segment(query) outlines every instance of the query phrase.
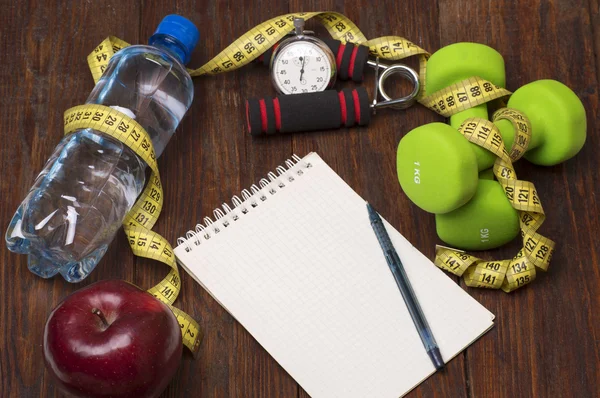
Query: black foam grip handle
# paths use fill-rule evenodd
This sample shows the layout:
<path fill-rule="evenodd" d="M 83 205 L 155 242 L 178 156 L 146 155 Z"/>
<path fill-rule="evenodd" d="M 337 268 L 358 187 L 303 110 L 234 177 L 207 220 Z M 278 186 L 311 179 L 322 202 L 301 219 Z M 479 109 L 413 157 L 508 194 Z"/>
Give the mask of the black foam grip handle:
<path fill-rule="evenodd" d="M 254 98 L 247 100 L 246 107 L 247 126 L 250 134 L 255 135 L 281 133 L 303 132 L 319 130 L 336 129 L 341 127 L 366 126 L 370 121 L 371 115 L 369 98 L 365 87 L 359 87 L 355 89 L 345 89 L 339 92 L 332 90 L 320 92 L 278 96 L 260 99 Z"/>
<path fill-rule="evenodd" d="M 362 82 L 364 75 L 364 71 L 368 61 L 369 53 L 369 47 L 361 45 L 358 46 L 356 57 L 354 58 L 353 69 L 351 76 L 352 80 L 356 82 Z"/>
<path fill-rule="evenodd" d="M 336 57 L 338 53 L 340 47 L 342 43 L 338 40 L 328 37 L 329 38 L 324 38 L 323 40 L 327 45 L 330 49 L 334 55 L 334 57 Z"/>
<path fill-rule="evenodd" d="M 368 61 L 369 52 L 369 48 L 366 46 L 349 43 L 342 44 L 341 41 L 330 38 L 325 38 L 324 41 L 334 54 L 339 80 L 351 80 L 359 83 L 363 81 L 364 71 Z M 266 66 L 270 65 L 271 58 L 275 49 L 278 45 L 278 43 L 266 51 L 258 58 L 261 63 Z"/>

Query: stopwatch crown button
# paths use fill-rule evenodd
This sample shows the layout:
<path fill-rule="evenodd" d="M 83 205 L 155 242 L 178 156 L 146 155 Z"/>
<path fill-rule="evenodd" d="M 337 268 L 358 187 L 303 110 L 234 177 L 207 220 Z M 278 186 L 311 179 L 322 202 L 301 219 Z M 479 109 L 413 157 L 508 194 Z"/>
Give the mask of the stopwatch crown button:
<path fill-rule="evenodd" d="M 296 35 L 301 35 L 303 34 L 305 22 L 303 18 L 296 18 L 298 17 L 294 18 L 294 22 L 295 31 Z"/>

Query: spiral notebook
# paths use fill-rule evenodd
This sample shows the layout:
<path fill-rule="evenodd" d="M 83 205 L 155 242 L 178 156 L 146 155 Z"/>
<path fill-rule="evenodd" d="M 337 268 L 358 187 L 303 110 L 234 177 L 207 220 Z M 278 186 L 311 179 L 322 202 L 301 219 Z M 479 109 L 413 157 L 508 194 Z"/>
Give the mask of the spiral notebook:
<path fill-rule="evenodd" d="M 175 253 L 181 266 L 219 302 L 273 357 L 312 397 L 358 397 L 395 398 L 403 395 L 436 371 L 424 348 L 369 222 L 365 201 L 346 184 L 315 152 L 302 159 L 295 156 L 248 190 L 233 198 L 232 205 L 225 204 L 179 240 Z M 493 326 L 493 315 L 464 291 L 386 222 L 386 227 L 402 261 L 446 363 Z"/>

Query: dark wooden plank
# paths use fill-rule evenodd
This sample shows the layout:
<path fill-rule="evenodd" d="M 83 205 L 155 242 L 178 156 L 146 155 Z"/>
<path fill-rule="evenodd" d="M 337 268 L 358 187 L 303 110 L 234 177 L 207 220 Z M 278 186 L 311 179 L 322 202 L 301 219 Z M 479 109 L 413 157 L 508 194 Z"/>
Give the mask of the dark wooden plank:
<path fill-rule="evenodd" d="M 588 140 L 582 152 L 575 158 L 555 167 L 544 168 L 521 161 L 516 166 L 520 177 L 534 182 L 549 218 L 540 231 L 559 242 L 549 270 L 544 276 L 541 272 L 534 284 L 508 295 L 501 292 L 466 289 L 497 316 L 496 326 L 485 338 L 468 350 L 467 365 L 471 396 L 500 397 L 557 396 L 597 396 L 599 371 L 597 326 L 600 320 L 593 308 L 598 306 L 599 293 L 598 254 L 596 240 L 599 226 L 597 196 L 600 184 L 598 173 L 589 171 L 597 169 L 598 81 L 594 66 L 593 45 L 587 1 L 478 2 L 440 0 L 440 45 L 461 41 L 474 41 L 487 44 L 497 49 L 505 58 L 508 88 L 513 90 L 535 79 L 552 78 L 564 82 L 580 96 L 587 111 L 588 125 Z M 514 255 L 516 243 L 512 246 L 481 255 L 485 258 L 504 258 Z"/>
<path fill-rule="evenodd" d="M 433 218 L 415 209 L 402 193 L 396 177 L 396 148 L 400 138 L 411 129 L 426 123 L 441 120 L 438 116 L 420 106 L 416 106 L 406 111 L 380 110 L 373 118 L 370 126 L 364 128 L 342 129 L 333 131 L 298 134 L 294 135 L 294 150 L 300 157 L 312 151 L 318 152 L 342 178 L 360 194 L 369 201 L 420 250 L 429 255 L 433 254 L 435 236 Z M 439 47 L 437 31 L 429 28 L 437 24 L 437 5 L 435 1 L 423 2 L 408 2 L 380 1 L 375 8 L 370 1 L 353 2 L 345 7 L 333 1 L 303 1 L 291 0 L 291 10 L 335 10 L 349 17 L 362 31 L 369 38 L 395 34 L 407 38 L 425 49 Z M 463 355 L 459 355 L 448 366 L 447 370 L 428 379 L 407 396 L 413 397 L 460 397 L 466 395 Z M 364 84 L 372 96 L 374 92 L 373 71 L 368 70 Z M 337 82 L 336 88 L 351 87 L 351 83 Z M 412 60 L 411 65 L 416 66 L 416 60 Z M 302 397 L 309 396 L 302 390 Z"/>
<path fill-rule="evenodd" d="M 596 68 L 596 73 L 597 77 L 600 77 L 600 1 L 596 0 L 590 0 L 590 7 L 591 27 L 593 34 L 594 47 Z"/>
<path fill-rule="evenodd" d="M 213 218 L 213 210 L 256 182 L 291 154 L 291 137 L 283 137 L 274 141 L 254 140 L 245 132 L 245 98 L 273 94 L 267 70 L 254 64 L 239 71 L 212 77 L 195 78 L 195 98 L 191 108 L 160 160 L 161 171 L 165 182 L 165 208 L 155 229 L 172 242 L 207 216 Z M 163 396 L 182 396 L 200 394 L 207 396 L 296 396 L 297 384 L 248 333 L 202 288 L 187 275 L 182 274 L 183 290 L 177 305 L 198 319 L 206 334 L 199 357 L 193 361 L 190 355 L 185 355 L 179 371 Z M 141 15 L 142 24 L 140 38 L 146 41 L 164 15 L 175 12 L 192 20 L 200 28 L 201 38 L 189 67 L 198 67 L 215 55 L 246 31 L 270 16 L 287 13 L 287 2 L 255 2 L 153 1 L 144 3 Z M 137 259 L 135 282 L 147 288 L 165 275 L 165 267 L 144 259 Z"/>
<path fill-rule="evenodd" d="M 593 396 L 600 378 L 598 336 L 599 315 L 591 310 L 598 307 L 600 278 L 595 238 L 599 229 L 597 196 L 599 187 L 598 162 L 595 150 L 598 146 L 598 76 L 600 69 L 599 2 L 533 0 L 519 3 L 504 1 L 475 4 L 464 0 L 436 2 L 378 2 L 376 8 L 364 0 L 350 5 L 332 1 L 292 2 L 289 10 L 333 9 L 349 16 L 370 37 L 397 33 L 432 51 L 451 42 L 469 40 L 487 43 L 505 55 L 509 88 L 513 89 L 531 80 L 548 77 L 564 81 L 582 98 L 588 112 L 588 143 L 575 160 L 547 169 L 521 162 L 517 167 L 520 176 L 535 181 L 549 216 L 543 231 L 560 243 L 549 272 L 529 287 L 510 295 L 465 288 L 498 316 L 496 328 L 449 364 L 447 372 L 431 377 L 408 396 Z M 84 60 L 91 49 L 109 33 L 134 43 L 145 42 L 163 16 L 176 11 L 200 24 L 202 39 L 190 66 L 198 66 L 251 27 L 270 17 L 288 12 L 287 2 L 207 2 L 181 1 L 133 2 L 1 2 L 0 22 L 4 26 L 0 39 L 3 66 L 0 70 L 0 190 L 3 194 L 0 223 L 4 228 L 62 134 L 61 115 L 66 108 L 83 102 L 93 85 Z M 243 101 L 250 96 L 273 95 L 266 70 L 254 65 L 240 71 L 217 77 L 197 79 L 195 103 L 159 162 L 165 183 L 165 210 L 155 229 L 171 242 L 242 188 L 248 187 L 294 152 L 302 155 L 315 150 L 355 189 L 368 200 L 418 248 L 431 258 L 436 241 L 434 219 L 412 205 L 401 191 L 395 176 L 395 151 L 398 140 L 411 128 L 442 119 L 419 106 L 404 112 L 385 110 L 376 114 L 370 127 L 255 140 L 243 134 Z M 133 258 L 121 233 L 95 272 L 81 284 L 71 285 L 60 278 L 41 280 L 27 271 L 25 257 L 13 254 L 0 244 L 2 299 L 0 334 L 5 349 L 0 354 L 0 396 L 57 396 L 56 388 L 42 366 L 41 340 L 46 314 L 69 293 L 99 279 L 122 278 L 148 288 L 167 272 L 162 264 Z M 207 334 L 198 360 L 185 355 L 179 371 L 163 396 L 307 396 L 291 378 L 199 285 L 183 274 L 183 292 L 176 305 L 198 318 Z M 509 247 L 482 256 L 513 254 Z M 365 83 L 373 93 L 371 81 Z"/>
<path fill-rule="evenodd" d="M 93 87 L 93 81 L 87 67 L 86 56 L 103 38 L 112 33 L 134 41 L 138 40 L 138 8 L 134 2 L 115 5 L 108 3 L 30 2 L 5 2 L 1 5 L 0 22 L 3 26 L 0 43 L 3 66 L 0 70 L 0 127 L 2 143 L 0 147 L 0 190 L 4 199 L 0 212 L 0 224 L 4 231 L 18 206 L 27 193 L 35 178 L 62 137 L 62 114 L 68 107 L 83 103 Z M 111 278 L 133 279 L 133 259 L 128 253 L 127 243 L 120 234 L 94 273 L 81 284 L 70 284 L 59 277 L 49 280 L 40 279 L 27 271 L 27 257 L 8 252 L 4 243 L 0 245 L 1 264 L 0 281 L 3 303 L 0 310 L 2 345 L 0 356 L 0 397 L 47 396 L 54 394 L 54 385 L 44 368 L 41 345 L 44 323 L 51 309 L 71 292 L 100 279 Z"/>

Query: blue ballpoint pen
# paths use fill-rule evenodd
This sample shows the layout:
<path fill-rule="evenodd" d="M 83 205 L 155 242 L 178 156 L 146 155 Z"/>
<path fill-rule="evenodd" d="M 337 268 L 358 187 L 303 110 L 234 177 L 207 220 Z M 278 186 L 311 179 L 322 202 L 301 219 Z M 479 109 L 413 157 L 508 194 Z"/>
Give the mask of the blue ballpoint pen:
<path fill-rule="evenodd" d="M 368 202 L 367 207 L 371 224 L 386 258 L 389 267 L 394 277 L 414 323 L 424 346 L 428 354 L 436 369 L 440 370 L 445 366 L 438 347 L 430 328 L 427 322 L 399 257 L 392 243 L 379 215 Z"/>

